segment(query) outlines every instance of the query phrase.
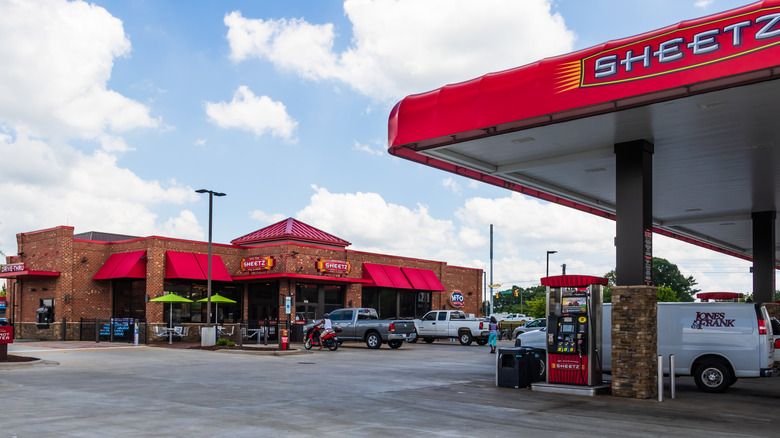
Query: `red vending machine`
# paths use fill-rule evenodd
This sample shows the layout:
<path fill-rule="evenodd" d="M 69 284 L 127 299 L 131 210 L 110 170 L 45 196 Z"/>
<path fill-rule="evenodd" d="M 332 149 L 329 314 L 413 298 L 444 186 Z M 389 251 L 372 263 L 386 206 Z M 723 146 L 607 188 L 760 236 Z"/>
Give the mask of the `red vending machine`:
<path fill-rule="evenodd" d="M 608 278 L 577 275 L 563 275 L 542 278 L 542 285 L 546 286 L 547 296 L 547 383 L 589 386 L 602 385 L 602 309 L 603 287 L 608 284 Z"/>

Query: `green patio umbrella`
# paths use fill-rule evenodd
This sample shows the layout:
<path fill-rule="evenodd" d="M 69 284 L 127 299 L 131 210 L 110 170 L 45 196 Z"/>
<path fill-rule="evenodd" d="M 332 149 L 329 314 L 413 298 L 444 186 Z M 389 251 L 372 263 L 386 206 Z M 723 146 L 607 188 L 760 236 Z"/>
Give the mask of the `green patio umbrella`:
<path fill-rule="evenodd" d="M 218 303 L 236 303 L 236 301 L 218 294 L 212 294 L 211 297 L 211 302 L 215 303 L 215 321 L 218 314 Z M 209 298 L 202 298 L 204 299 L 197 300 L 197 302 L 207 302 Z M 208 320 L 208 315 L 207 318 Z"/>
<path fill-rule="evenodd" d="M 192 303 L 193 301 L 189 299 L 170 292 L 169 292 L 164 295 L 150 300 L 148 301 L 157 302 L 170 303 L 169 316 L 169 344 L 172 344 L 172 307 L 173 303 Z"/>

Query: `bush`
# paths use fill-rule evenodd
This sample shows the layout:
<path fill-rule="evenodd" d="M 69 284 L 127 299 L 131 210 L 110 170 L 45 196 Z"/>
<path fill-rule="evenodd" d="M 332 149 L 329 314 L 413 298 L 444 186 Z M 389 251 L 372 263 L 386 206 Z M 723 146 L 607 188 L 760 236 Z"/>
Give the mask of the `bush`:
<path fill-rule="evenodd" d="M 217 340 L 216 345 L 218 346 L 222 346 L 231 347 L 235 346 L 235 343 L 226 338 L 221 338 Z"/>

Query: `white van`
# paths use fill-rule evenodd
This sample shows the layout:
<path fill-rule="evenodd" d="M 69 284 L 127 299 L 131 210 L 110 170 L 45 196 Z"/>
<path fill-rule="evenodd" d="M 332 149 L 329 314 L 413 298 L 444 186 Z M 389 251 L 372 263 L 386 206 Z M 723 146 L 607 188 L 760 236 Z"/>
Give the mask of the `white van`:
<path fill-rule="evenodd" d="M 699 389 L 706 392 L 723 392 L 741 377 L 770 377 L 772 372 L 774 349 L 770 319 L 765 307 L 755 303 L 658 303 L 658 354 L 664 356 L 664 373 L 669 374 L 668 355 L 675 354 L 675 375 L 692 375 Z M 611 304 L 603 304 L 602 358 L 611 358 Z M 546 335 L 537 332 L 518 335 L 521 345 L 542 349 L 546 348 Z M 611 359 L 603 363 L 603 371 L 611 372 Z"/>

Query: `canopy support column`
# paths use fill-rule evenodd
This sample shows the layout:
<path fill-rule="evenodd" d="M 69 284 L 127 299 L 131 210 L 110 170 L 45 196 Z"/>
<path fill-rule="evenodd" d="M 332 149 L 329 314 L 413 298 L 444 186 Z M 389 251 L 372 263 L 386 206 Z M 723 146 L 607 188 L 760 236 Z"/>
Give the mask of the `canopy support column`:
<path fill-rule="evenodd" d="M 775 227 L 776 211 L 752 212 L 753 261 L 753 301 L 761 303 L 770 303 L 774 302 L 775 281 L 775 249 L 776 239 Z"/>
<path fill-rule="evenodd" d="M 645 140 L 636 140 L 615 144 L 616 168 L 616 267 L 617 285 L 626 286 L 651 285 L 652 248 L 652 157 L 655 145 Z"/>

